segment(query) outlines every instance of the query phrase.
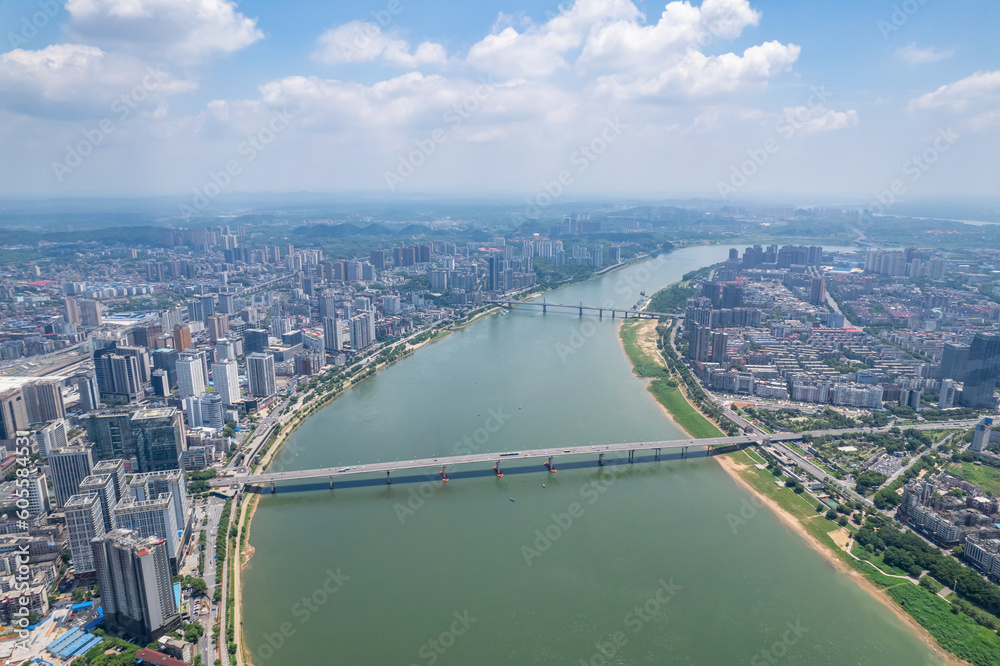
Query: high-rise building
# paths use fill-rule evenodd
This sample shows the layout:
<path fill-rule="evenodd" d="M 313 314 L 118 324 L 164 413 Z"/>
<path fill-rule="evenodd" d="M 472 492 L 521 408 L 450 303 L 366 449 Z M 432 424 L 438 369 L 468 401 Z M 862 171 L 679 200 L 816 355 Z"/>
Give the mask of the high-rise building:
<path fill-rule="evenodd" d="M 119 352 L 116 344 L 94 351 L 95 374 L 99 392 L 102 399 L 119 400 L 130 402 L 136 402 L 143 394 L 139 364 L 135 355 Z"/>
<path fill-rule="evenodd" d="M 93 445 L 92 453 L 96 460 L 128 459 L 136 457 L 136 449 L 132 429 L 131 421 L 133 414 L 131 410 L 119 409 L 90 413 L 82 419 L 86 429 L 88 438 Z"/>
<path fill-rule="evenodd" d="M 350 322 L 351 332 L 351 347 L 356 351 L 364 349 L 372 345 L 376 341 L 375 336 L 375 323 L 374 312 L 370 311 L 364 311 L 351 318 Z"/>
<path fill-rule="evenodd" d="M 728 345 L 729 335 L 723 332 L 714 332 L 712 335 L 712 352 L 711 359 L 713 363 L 721 363 L 729 360 L 728 351 Z"/>
<path fill-rule="evenodd" d="M 948 409 L 953 407 L 956 395 L 955 381 L 951 379 L 942 379 L 939 397 L 939 409 Z"/>
<path fill-rule="evenodd" d="M 203 393 L 198 396 L 190 397 L 183 399 L 184 410 L 187 414 L 188 427 L 193 428 L 205 428 L 223 429 L 225 421 L 222 397 L 216 393 Z"/>
<path fill-rule="evenodd" d="M 96 379 L 96 374 L 93 370 L 79 374 L 74 377 L 79 392 L 81 407 L 85 412 L 100 408 L 100 399 L 99 390 Z"/>
<path fill-rule="evenodd" d="M 48 463 L 52 477 L 56 506 L 64 507 L 69 498 L 78 493 L 81 481 L 91 474 L 94 463 L 91 447 L 87 445 L 74 445 L 59 449 L 49 450 Z"/>
<path fill-rule="evenodd" d="M 135 413 L 131 420 L 133 438 L 135 443 L 135 453 L 140 472 L 149 472 L 178 469 L 180 456 L 185 447 L 185 434 L 180 411 L 174 408 L 163 408 L 161 409 L 144 409 Z"/>
<path fill-rule="evenodd" d="M 336 316 L 336 297 L 331 295 L 320 295 L 318 298 L 318 310 L 319 318 L 321 321 L 326 318 Z"/>
<path fill-rule="evenodd" d="M 262 329 L 248 329 L 243 333 L 244 345 L 244 353 L 247 355 L 254 353 L 263 353 L 269 342 L 269 335 L 267 331 Z"/>
<path fill-rule="evenodd" d="M 178 394 L 181 399 L 201 394 L 205 389 L 202 366 L 202 359 L 196 354 L 186 352 L 179 355 L 177 362 Z"/>
<path fill-rule="evenodd" d="M 47 478 L 45 474 L 36 469 L 30 471 L 27 479 L 27 510 L 30 516 L 37 516 L 45 514 L 51 510 L 51 506 L 47 483 Z"/>
<path fill-rule="evenodd" d="M 234 294 L 228 293 L 223 293 L 218 295 L 218 308 L 219 312 L 227 314 L 235 313 L 238 311 L 236 305 L 236 298 Z"/>
<path fill-rule="evenodd" d="M 976 408 L 996 409 L 997 401 L 995 394 L 996 383 L 1000 373 L 1000 336 L 991 334 L 976 333 L 970 346 L 963 391 L 961 395 L 960 404 L 967 407 Z"/>
<path fill-rule="evenodd" d="M 707 326 L 695 324 L 692 328 L 689 338 L 689 342 L 688 357 L 694 360 L 704 362 L 708 361 L 712 345 L 711 329 Z"/>
<path fill-rule="evenodd" d="M 142 347 L 117 345 L 116 350 L 117 354 L 131 356 L 135 358 L 138 371 L 139 380 L 142 384 L 148 382 L 150 378 L 151 364 L 148 350 Z"/>
<path fill-rule="evenodd" d="M 28 428 L 28 417 L 21 389 L 10 389 L 6 391 L 0 391 L 0 440 L 14 440 L 17 436 L 17 432 Z"/>
<path fill-rule="evenodd" d="M 63 507 L 74 568 L 77 575 L 94 571 L 95 567 L 93 553 L 90 545 L 92 540 L 103 536 L 106 530 L 99 496 L 95 493 L 75 494 L 67 500 Z"/>
<path fill-rule="evenodd" d="M 115 502 L 111 505 L 114 506 L 127 493 L 126 478 L 124 467 L 124 461 L 121 459 L 112 459 L 110 460 L 103 460 L 96 463 L 93 468 L 92 475 L 105 475 L 110 476 L 114 479 L 115 493 Z"/>
<path fill-rule="evenodd" d="M 502 291 L 502 275 L 505 268 L 505 263 L 500 255 L 493 255 L 488 258 L 488 267 L 486 291 Z"/>
<path fill-rule="evenodd" d="M 174 506 L 174 496 L 167 491 L 149 499 L 137 500 L 133 494 L 127 494 L 112 511 L 114 522 L 117 527 L 135 531 L 144 537 L 157 537 L 167 540 L 167 552 L 170 559 L 177 558 L 181 545 L 181 539 L 179 533 L 182 529 L 177 523 L 177 511 Z"/>
<path fill-rule="evenodd" d="M 92 541 L 92 557 L 96 568 L 105 624 L 113 631 L 130 634 L 141 644 L 145 644 L 178 627 L 181 620 L 173 592 L 172 578 L 166 542 L 161 538 L 143 538 L 128 529 L 117 529 Z"/>
<path fill-rule="evenodd" d="M 192 346 L 192 336 L 190 326 L 186 324 L 176 324 L 173 329 L 174 349 L 179 353 L 191 348 Z"/>
<path fill-rule="evenodd" d="M 21 386 L 29 422 L 34 423 L 50 421 L 66 417 L 60 380 L 36 380 Z"/>
<path fill-rule="evenodd" d="M 324 339 L 325 349 L 329 352 L 341 352 L 346 346 L 345 337 L 343 331 L 341 320 L 335 317 L 327 317 L 323 319 L 324 329 Z"/>
<path fill-rule="evenodd" d="M 823 305 L 826 301 L 826 289 L 825 280 L 822 278 L 812 278 L 811 282 L 810 297 L 810 303 L 816 305 Z"/>
<path fill-rule="evenodd" d="M 129 493 L 135 501 L 140 502 L 155 499 L 165 494 L 170 494 L 173 499 L 173 508 L 175 512 L 175 520 L 179 531 L 183 531 L 187 527 L 189 505 L 185 473 L 179 469 L 139 474 L 135 475 L 129 483 Z"/>
<path fill-rule="evenodd" d="M 66 322 L 78 325 L 82 325 L 82 321 L 80 308 L 76 299 L 68 296 L 64 301 L 64 318 Z"/>
<path fill-rule="evenodd" d="M 94 300 L 83 300 L 79 302 L 81 323 L 83 327 L 93 328 L 100 327 L 103 323 L 103 308 L 101 302 Z"/>
<path fill-rule="evenodd" d="M 154 396 L 165 397 L 169 396 L 171 392 L 171 387 L 168 372 L 160 369 L 154 369 L 151 374 L 151 384 Z"/>
<path fill-rule="evenodd" d="M 254 353 L 247 356 L 247 368 L 249 393 L 254 397 L 265 398 L 276 393 L 276 378 L 274 360 L 272 355 L 264 353 Z"/>
<path fill-rule="evenodd" d="M 209 326 L 209 318 L 215 314 L 215 299 L 214 295 L 209 294 L 207 295 L 202 295 L 200 299 L 202 314 L 202 320 L 207 329 Z"/>
<path fill-rule="evenodd" d="M 36 442 L 39 455 L 43 458 L 47 458 L 50 451 L 56 448 L 63 448 L 69 446 L 66 421 L 63 419 L 59 419 L 48 424 L 36 431 L 34 435 Z"/>
<path fill-rule="evenodd" d="M 176 349 L 170 348 L 156 349 L 152 354 L 153 364 L 153 368 L 164 370 L 168 376 L 169 385 L 172 387 L 177 383 L 177 376 L 176 365 L 179 357 L 179 353 Z"/>
<path fill-rule="evenodd" d="M 225 406 L 232 406 L 240 401 L 239 379 L 238 372 L 238 363 L 234 360 L 224 360 L 212 365 L 212 376 L 215 393 L 221 396 L 222 402 Z"/>
<path fill-rule="evenodd" d="M 118 503 L 116 481 L 111 475 L 96 475 L 92 474 L 81 481 L 79 489 L 79 495 L 96 495 L 99 501 L 105 530 L 115 529 L 112 511 Z"/>
<path fill-rule="evenodd" d="M 223 338 L 227 335 L 229 328 L 229 321 L 227 316 L 222 314 L 211 315 L 208 319 L 208 329 L 211 340 L 215 342 Z"/>
<path fill-rule="evenodd" d="M 986 446 L 989 442 L 992 424 L 992 418 L 984 417 L 975 427 L 973 434 L 973 438 L 969 448 L 971 451 L 978 452 L 983 451 Z"/>

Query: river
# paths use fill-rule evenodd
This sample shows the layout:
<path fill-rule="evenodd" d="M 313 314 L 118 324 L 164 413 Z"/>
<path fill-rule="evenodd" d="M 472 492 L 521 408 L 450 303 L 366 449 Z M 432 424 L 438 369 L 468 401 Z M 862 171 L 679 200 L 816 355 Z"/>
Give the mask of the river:
<path fill-rule="evenodd" d="M 833 567 L 767 510 L 758 508 L 710 457 L 595 466 L 589 461 L 556 461 L 557 472 L 510 473 L 496 479 L 487 466 L 482 476 L 384 485 L 384 480 L 353 487 L 263 495 L 249 537 L 256 550 L 245 572 L 244 628 L 255 664 L 463 664 L 936 664 L 940 662 L 900 620 Z M 273 467 L 275 471 L 481 451 L 508 452 L 542 447 L 682 438 L 682 434 L 634 376 L 618 340 L 615 320 L 525 311 L 490 316 L 418 351 L 346 393 L 300 426 Z M 695 268 L 726 259 L 726 247 L 692 247 L 547 294 L 552 302 L 633 305 L 643 288 L 649 294 Z"/>

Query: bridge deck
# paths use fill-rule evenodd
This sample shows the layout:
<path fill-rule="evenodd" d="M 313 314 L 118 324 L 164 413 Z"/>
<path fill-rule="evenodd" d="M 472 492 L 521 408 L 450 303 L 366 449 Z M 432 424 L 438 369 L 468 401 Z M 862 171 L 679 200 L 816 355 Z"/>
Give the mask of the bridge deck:
<path fill-rule="evenodd" d="M 665 317 L 678 318 L 683 318 L 683 315 L 642 310 L 634 310 L 627 307 L 599 306 L 576 304 L 555 303 L 542 301 L 525 301 L 494 299 L 486 302 L 511 308 L 523 306 L 542 308 L 563 308 L 579 312 L 583 311 L 594 312 L 622 313 L 629 318 L 645 318 L 649 319 Z"/>
<path fill-rule="evenodd" d="M 729 437 L 578 446 L 560 447 L 519 451 L 514 455 L 504 455 L 500 452 L 398 461 L 392 461 L 306 470 L 221 477 L 213 480 L 212 486 L 225 486 L 235 484 L 267 484 L 288 481 L 315 479 L 339 478 L 364 474 L 381 473 L 431 468 L 438 469 L 474 464 L 494 464 L 499 461 L 501 466 L 518 461 L 575 455 L 615 453 L 633 451 L 649 451 L 659 449 L 677 449 L 690 447 L 744 446 L 759 441 L 760 437 L 739 436 Z M 772 440 L 796 439 L 800 437 L 790 432 L 771 436 Z"/>

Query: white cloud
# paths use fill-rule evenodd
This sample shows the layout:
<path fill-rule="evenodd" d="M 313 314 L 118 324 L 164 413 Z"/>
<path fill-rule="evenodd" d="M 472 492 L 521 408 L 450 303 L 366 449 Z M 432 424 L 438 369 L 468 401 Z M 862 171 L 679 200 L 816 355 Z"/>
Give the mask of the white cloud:
<path fill-rule="evenodd" d="M 909 112 L 926 111 L 939 111 L 962 116 L 965 125 L 974 132 L 997 125 L 1000 121 L 1000 114 L 997 110 L 1000 105 L 1000 70 L 977 72 L 961 80 L 941 86 L 935 91 L 910 100 L 908 106 Z"/>
<path fill-rule="evenodd" d="M 910 100 L 908 108 L 912 110 L 943 108 L 956 112 L 962 112 L 974 107 L 986 104 L 994 104 L 1000 100 L 1000 70 L 986 72 L 977 72 L 961 80 L 941 86 L 935 91 Z"/>
<path fill-rule="evenodd" d="M 709 56 L 701 51 L 712 42 L 738 37 L 746 27 L 757 25 L 761 15 L 750 7 L 748 0 L 706 0 L 697 7 L 684 0 L 669 3 L 655 24 L 644 25 L 642 13 L 629 0 L 578 0 L 545 23 L 520 32 L 510 24 L 473 45 L 466 60 L 475 68 L 498 75 L 542 79 L 573 69 L 579 77 L 600 73 L 591 91 L 621 99 L 652 97 L 668 99 L 706 98 L 719 93 L 731 93 L 745 88 L 760 87 L 765 80 L 790 67 L 799 56 L 800 46 L 773 41 L 747 48 L 741 56 L 731 53 Z"/>
<path fill-rule="evenodd" d="M 240 50 L 263 38 L 263 34 L 256 26 L 256 19 L 251 19 L 238 12 L 235 3 L 227 0 L 67 0 L 66 9 L 70 16 L 68 31 L 82 41 L 132 50 L 144 54 L 172 57 L 182 60 L 196 60 L 216 53 L 227 54 Z"/>
<path fill-rule="evenodd" d="M 910 64 L 924 64 L 937 62 L 952 57 L 956 51 L 954 48 L 950 49 L 938 49 L 934 47 L 922 48 L 917 47 L 915 41 L 906 46 L 899 49 L 895 52 L 898 57 Z"/>
<path fill-rule="evenodd" d="M 602 26 L 591 31 L 579 61 L 593 67 L 609 66 L 624 68 L 656 69 L 662 66 L 662 59 L 683 54 L 690 49 L 698 50 L 718 39 L 737 38 L 745 27 L 757 25 L 761 15 L 750 7 L 747 0 L 707 0 L 699 7 L 694 7 L 688 2 L 670 2 L 655 25 L 641 25 L 632 17 Z"/>
<path fill-rule="evenodd" d="M 613 20 L 636 20 L 641 16 L 637 8 L 628 0 L 577 0 L 572 5 L 564 6 L 556 16 L 539 26 L 531 25 L 521 33 L 511 25 L 485 37 L 470 48 L 467 58 L 469 64 L 480 70 L 507 77 L 545 78 L 568 67 L 566 57 L 569 52 L 580 47 L 589 32 Z"/>
<path fill-rule="evenodd" d="M 161 68 L 147 66 L 133 57 L 107 53 L 96 47 L 76 44 L 58 44 L 36 51 L 16 49 L 0 56 L 0 104 L 16 112 L 47 117 L 80 118 L 112 114 L 112 104 L 126 96 L 131 103 L 149 108 L 151 99 L 158 113 L 164 112 L 164 96 L 193 91 L 196 86 L 191 82 L 177 80 Z"/>
<path fill-rule="evenodd" d="M 858 125 L 858 115 L 856 110 L 837 111 L 820 106 L 812 107 L 799 106 L 784 108 L 782 121 L 779 126 L 791 128 L 794 136 L 807 136 L 819 133 L 839 130 Z"/>
<path fill-rule="evenodd" d="M 383 33 L 378 25 L 364 21 L 353 21 L 327 30 L 317 41 L 318 48 L 312 55 L 313 59 L 328 64 L 336 64 L 370 62 L 380 57 L 385 64 L 399 67 L 416 68 L 426 65 L 442 65 L 447 63 L 447 55 L 444 47 L 437 43 L 426 41 L 418 45 L 415 52 L 411 53 L 409 43 L 392 33 Z"/>
<path fill-rule="evenodd" d="M 629 73 L 606 75 L 598 78 L 594 87 L 595 93 L 623 100 L 654 98 L 671 101 L 710 99 L 720 95 L 762 88 L 768 79 L 789 68 L 798 59 L 800 47 L 793 44 L 784 45 L 774 41 L 745 49 L 742 56 L 731 53 L 710 57 L 696 51 L 691 51 L 652 77 L 635 76 Z"/>

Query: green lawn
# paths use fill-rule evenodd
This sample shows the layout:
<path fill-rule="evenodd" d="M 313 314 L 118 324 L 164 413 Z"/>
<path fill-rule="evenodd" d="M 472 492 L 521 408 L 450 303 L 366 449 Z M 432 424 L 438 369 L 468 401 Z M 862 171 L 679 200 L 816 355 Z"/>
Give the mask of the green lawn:
<path fill-rule="evenodd" d="M 1000 469 L 985 465 L 977 466 L 970 462 L 962 462 L 949 465 L 948 471 L 956 476 L 977 486 L 991 496 L 995 497 L 1000 495 Z"/>
<path fill-rule="evenodd" d="M 626 354 L 632 363 L 635 374 L 640 377 L 658 378 L 667 376 L 668 372 L 663 363 L 659 363 L 656 359 L 648 355 L 641 347 L 638 342 L 638 330 L 640 326 L 649 320 L 622 321 L 619 333 Z"/>
<path fill-rule="evenodd" d="M 828 534 L 840 528 L 835 522 L 827 520 L 822 514 L 815 511 L 816 502 L 805 493 L 796 494 L 792 489 L 775 485 L 776 477 L 768 470 L 759 470 L 753 466 L 739 471 L 740 476 L 759 493 L 768 497 L 801 523 L 806 530 L 819 541 L 838 555 L 846 563 L 854 562 L 832 539 Z M 742 463 L 747 461 L 743 456 L 747 451 L 723 454 L 734 458 Z M 847 528 L 853 530 L 853 525 Z"/>
<path fill-rule="evenodd" d="M 963 613 L 953 614 L 951 604 L 919 586 L 907 583 L 889 588 L 887 592 L 892 598 L 897 603 L 919 623 L 929 631 L 944 649 L 978 666 L 992 666 L 1000 663 L 1000 637 L 992 631 L 980 625 Z"/>
<path fill-rule="evenodd" d="M 723 436 L 722 432 L 691 405 L 676 386 L 672 386 L 664 380 L 658 380 L 651 382 L 648 389 L 660 404 L 664 406 L 677 424 L 695 438 L 710 438 Z"/>

